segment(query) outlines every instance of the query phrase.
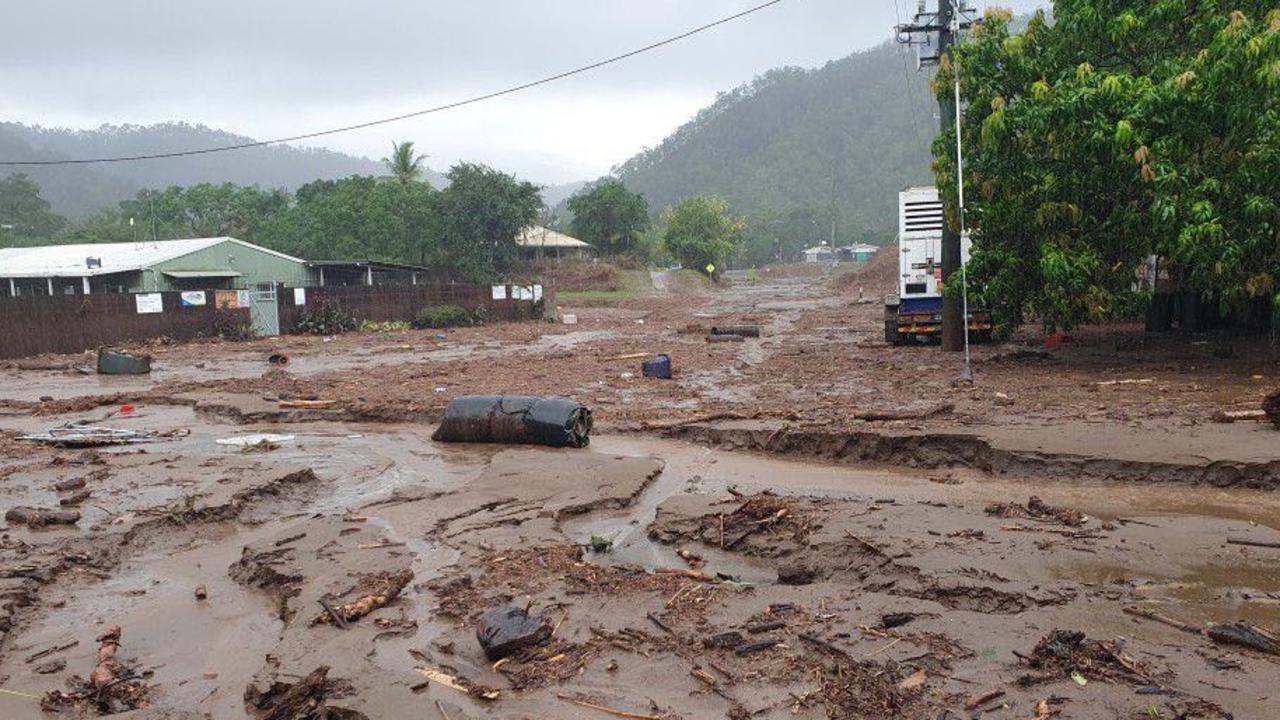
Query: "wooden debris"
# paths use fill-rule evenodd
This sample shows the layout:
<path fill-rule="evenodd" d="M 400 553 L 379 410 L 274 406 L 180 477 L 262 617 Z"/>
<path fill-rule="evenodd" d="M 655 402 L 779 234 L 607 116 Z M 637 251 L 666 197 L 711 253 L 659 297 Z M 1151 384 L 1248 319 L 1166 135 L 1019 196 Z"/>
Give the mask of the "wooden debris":
<path fill-rule="evenodd" d="M 1229 538 L 1226 542 L 1230 545 L 1236 545 L 1257 547 L 1272 548 L 1280 549 L 1280 542 L 1255 541 L 1255 540 Z"/>
<path fill-rule="evenodd" d="M 337 404 L 337 400 L 280 400 L 277 405 L 282 409 L 327 409 L 331 408 Z"/>
<path fill-rule="evenodd" d="M 974 710 L 1004 696 L 1005 690 L 993 690 L 971 698 L 965 705 L 966 710 Z"/>
<path fill-rule="evenodd" d="M 501 693 L 497 690 L 476 684 L 462 677 L 452 675 L 430 667 L 415 667 L 414 670 L 428 680 L 479 699 L 490 701 L 497 699 Z"/>
<path fill-rule="evenodd" d="M 661 716 L 648 715 L 628 712 L 614 709 L 562 694 L 557 694 L 558 698 L 576 705 L 611 715 L 615 717 L 624 718 L 631 720 L 663 720 Z"/>
<path fill-rule="evenodd" d="M 1267 415 L 1265 411 L 1260 409 L 1253 410 L 1218 410 L 1212 416 L 1212 421 L 1216 423 L 1259 422 L 1267 420 Z"/>
<path fill-rule="evenodd" d="M 5 515 L 5 520 L 10 523 L 17 524 L 24 524 L 30 527 L 35 528 L 53 524 L 62 524 L 73 525 L 77 523 L 81 517 L 79 511 L 64 511 L 34 508 L 23 506 L 10 509 Z"/>
<path fill-rule="evenodd" d="M 413 571 L 406 569 L 395 573 L 380 573 L 364 578 L 361 583 L 367 586 L 357 600 L 330 608 L 325 602 L 325 611 L 313 618 L 311 625 L 328 624 L 340 617 L 343 621 L 351 622 L 361 618 L 393 601 L 413 578 Z"/>

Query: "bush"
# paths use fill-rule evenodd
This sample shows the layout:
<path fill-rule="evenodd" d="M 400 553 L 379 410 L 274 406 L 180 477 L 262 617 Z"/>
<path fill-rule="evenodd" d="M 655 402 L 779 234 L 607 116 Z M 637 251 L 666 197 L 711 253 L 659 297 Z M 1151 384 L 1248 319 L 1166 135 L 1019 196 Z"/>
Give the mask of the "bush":
<path fill-rule="evenodd" d="M 416 315 L 413 326 L 420 329 L 433 328 L 431 329 L 472 326 L 476 322 L 472 314 L 462 307 L 455 305 L 442 305 L 440 306 L 430 306 L 423 309 Z"/>
<path fill-rule="evenodd" d="M 385 333 L 403 331 L 407 330 L 411 328 L 411 323 L 397 320 L 380 322 L 365 320 L 360 324 L 360 331 L 367 333 Z"/>
<path fill-rule="evenodd" d="M 335 304 L 325 302 L 310 308 L 300 317 L 293 331 L 298 334 L 333 335 L 357 329 L 359 324 L 354 318 L 342 311 L 340 307 Z"/>
<path fill-rule="evenodd" d="M 252 327 L 250 323 L 242 319 L 240 313 L 234 310 L 220 308 L 215 310 L 213 321 L 213 332 L 219 338 L 230 341 L 243 341 L 251 339 L 254 335 Z"/>

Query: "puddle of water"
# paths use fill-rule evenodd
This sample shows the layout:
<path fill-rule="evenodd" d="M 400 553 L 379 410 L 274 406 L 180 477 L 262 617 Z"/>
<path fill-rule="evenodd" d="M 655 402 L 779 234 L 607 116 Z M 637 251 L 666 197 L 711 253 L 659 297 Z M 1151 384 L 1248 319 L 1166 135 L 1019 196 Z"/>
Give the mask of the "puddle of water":
<path fill-rule="evenodd" d="M 1194 622 L 1224 622 L 1243 621 L 1265 626 L 1280 627 L 1280 562 L 1239 563 L 1231 564 L 1214 563 L 1191 565 L 1181 574 L 1167 576 L 1145 572 L 1134 567 L 1111 563 L 1082 562 L 1056 568 L 1051 571 L 1056 578 L 1092 583 L 1102 586 L 1114 585 L 1133 586 L 1135 594 L 1140 598 L 1165 599 L 1178 603 L 1177 617 Z"/>

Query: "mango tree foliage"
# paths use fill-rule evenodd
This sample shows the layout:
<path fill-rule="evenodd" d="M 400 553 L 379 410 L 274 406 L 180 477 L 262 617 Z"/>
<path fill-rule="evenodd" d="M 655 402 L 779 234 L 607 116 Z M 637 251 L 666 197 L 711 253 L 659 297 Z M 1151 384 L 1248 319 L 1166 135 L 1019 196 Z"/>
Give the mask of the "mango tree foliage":
<path fill-rule="evenodd" d="M 994 306 L 1005 320 L 1018 321 L 1027 312 L 1042 315 L 1049 324 L 1067 325 L 1107 318 L 1132 284 L 1139 265 L 1156 254 L 1183 284 L 1217 302 L 1225 312 L 1238 312 L 1259 298 L 1276 298 L 1280 263 L 1280 12 L 1269 2 L 1170 0 L 1057 0 L 1052 23 L 1039 13 L 1020 34 L 1011 32 L 1008 13 L 990 12 L 986 23 L 956 50 L 966 115 L 962 126 L 969 227 L 976 243 L 969 273 L 980 299 Z M 955 136 L 946 132 L 934 142 L 935 170 L 943 191 L 955 198 Z M 953 92 L 953 67 L 945 62 L 935 81 L 938 94 Z"/>
<path fill-rule="evenodd" d="M 724 200 L 713 197 L 702 196 L 689 198 L 663 212 L 663 221 L 665 225 L 664 242 L 668 252 L 686 268 L 715 276 L 737 249 L 746 226 L 745 220 L 731 214 L 728 205 Z M 707 271 L 709 264 L 717 269 L 711 272 Z"/>
<path fill-rule="evenodd" d="M 573 215 L 571 230 L 576 237 L 591 244 L 599 252 L 605 254 L 634 253 L 637 248 L 637 242 L 641 235 L 649 226 L 648 203 L 642 195 L 631 191 L 617 178 L 608 178 L 597 183 L 588 190 L 569 199 L 568 206 Z"/>

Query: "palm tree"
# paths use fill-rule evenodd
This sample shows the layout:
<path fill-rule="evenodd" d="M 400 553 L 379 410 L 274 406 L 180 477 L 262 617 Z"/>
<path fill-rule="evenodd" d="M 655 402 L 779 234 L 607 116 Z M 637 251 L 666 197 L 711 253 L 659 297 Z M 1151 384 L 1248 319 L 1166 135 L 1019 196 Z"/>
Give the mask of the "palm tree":
<path fill-rule="evenodd" d="M 415 181 L 423 174 L 421 165 L 425 157 L 414 152 L 414 144 L 411 140 L 404 142 L 393 142 L 393 152 L 389 158 L 383 158 L 382 161 L 392 175 L 403 185 L 407 185 L 411 182 Z"/>

